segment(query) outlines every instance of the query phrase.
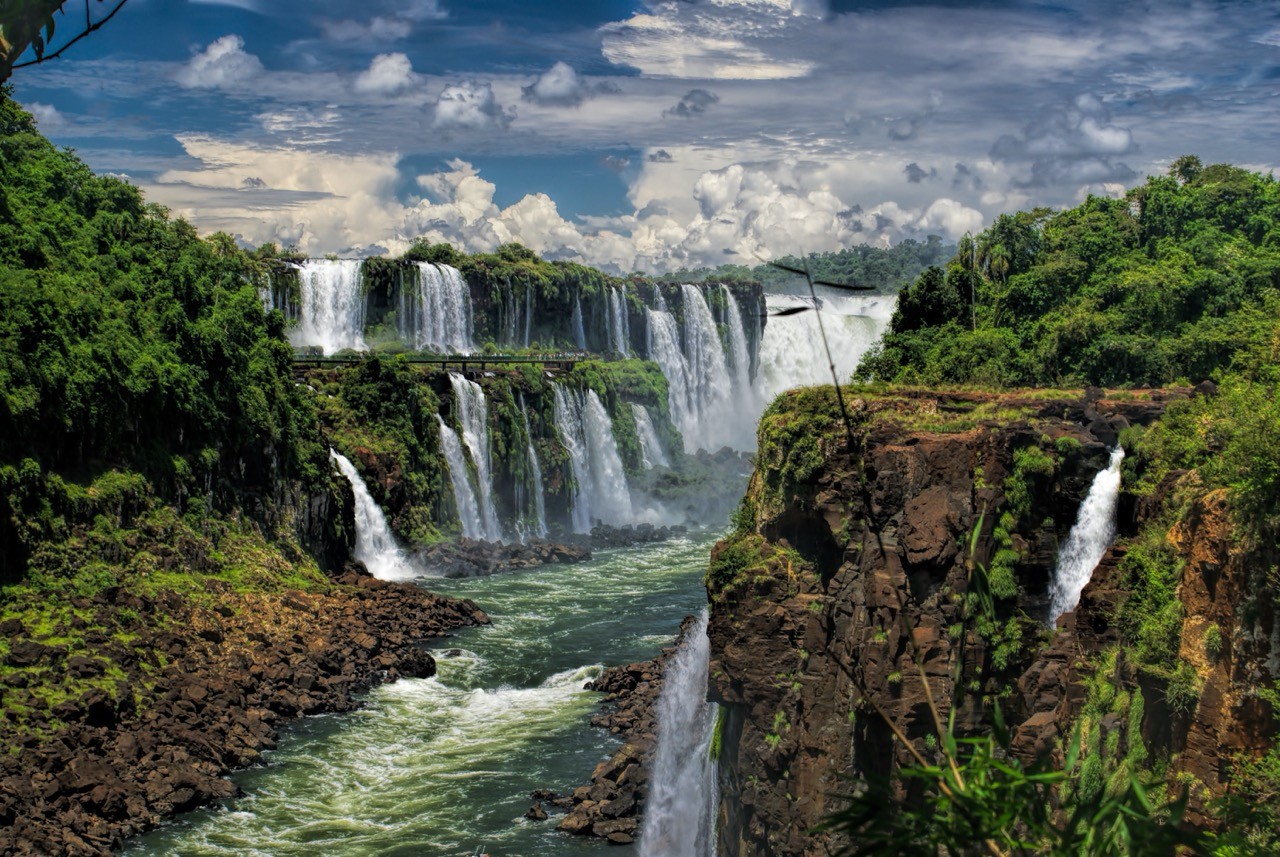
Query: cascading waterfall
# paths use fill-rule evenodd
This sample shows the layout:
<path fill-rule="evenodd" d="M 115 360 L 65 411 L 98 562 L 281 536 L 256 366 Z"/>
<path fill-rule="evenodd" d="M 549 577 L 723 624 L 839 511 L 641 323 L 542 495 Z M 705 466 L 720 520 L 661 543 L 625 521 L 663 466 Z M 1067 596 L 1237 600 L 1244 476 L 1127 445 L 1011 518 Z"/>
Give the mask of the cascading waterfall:
<path fill-rule="evenodd" d="M 726 305 L 727 325 L 729 333 L 730 350 L 735 380 L 740 389 L 753 391 L 751 357 L 743 324 L 739 305 L 730 288 L 721 286 Z"/>
<path fill-rule="evenodd" d="M 452 371 L 449 375 L 453 390 L 459 423 L 462 428 L 462 439 L 470 453 L 475 468 L 481 518 L 483 523 L 483 538 L 490 541 L 502 541 L 504 537 L 494 503 L 487 402 L 481 386 Z"/>
<path fill-rule="evenodd" d="M 475 539 L 482 539 L 486 537 L 478 503 L 461 443 L 457 434 L 446 424 L 438 413 L 436 417 L 441 432 L 442 446 L 450 476 L 454 496 L 464 537 Z"/>
<path fill-rule="evenodd" d="M 355 500 L 355 519 L 356 531 L 355 558 L 364 564 L 373 577 L 385 580 L 401 580 L 420 576 L 420 572 L 414 568 L 397 544 L 381 509 L 371 496 L 366 485 L 351 461 L 331 448 L 330 457 L 351 486 Z"/>
<path fill-rule="evenodd" d="M 705 609 L 695 624 L 689 627 L 679 650 L 666 668 L 657 707 L 657 741 L 639 846 L 640 857 L 712 857 L 715 853 L 715 807 L 718 801 L 716 765 L 709 755 L 717 714 L 715 705 L 707 702 L 709 660 L 708 619 Z"/>
<path fill-rule="evenodd" d="M 757 408 L 761 408 L 783 391 L 801 386 L 832 383 L 817 319 L 821 315 L 838 375 L 842 383 L 848 380 L 863 355 L 879 340 L 892 315 L 896 299 L 892 296 L 867 297 L 823 297 L 819 312 L 811 311 L 789 316 L 770 318 L 764 328 L 759 351 L 759 369 L 754 382 L 759 396 Z M 770 310 L 800 305 L 812 306 L 808 298 L 768 295 L 766 301 Z"/>
<path fill-rule="evenodd" d="M 403 338 L 415 348 L 447 353 L 469 354 L 475 351 L 473 328 L 473 315 L 469 288 L 460 271 L 448 265 L 419 262 L 416 306 L 413 312 L 402 311 L 401 332 Z"/>
<path fill-rule="evenodd" d="M 587 347 L 580 293 L 575 293 L 575 303 L 571 319 L 572 330 L 577 348 L 582 351 L 585 351 Z"/>
<path fill-rule="evenodd" d="M 534 535 L 539 538 L 545 538 L 548 533 L 546 518 L 544 495 L 544 487 L 541 468 L 536 452 L 524 401 L 522 396 L 520 402 L 520 409 L 527 442 L 527 460 L 530 472 L 530 482 L 529 489 L 533 502 L 535 517 Z"/>
<path fill-rule="evenodd" d="M 363 350 L 366 346 L 362 335 L 365 315 L 365 300 L 362 287 L 361 264 L 359 260 L 310 259 L 302 264 L 299 272 L 301 297 L 297 326 L 289 337 L 295 346 L 319 346 L 326 355 L 345 349 Z"/>
<path fill-rule="evenodd" d="M 532 320 L 533 316 L 533 295 L 534 289 L 532 284 L 526 284 L 525 291 L 525 311 L 523 337 L 523 347 L 528 348 L 530 344 Z"/>
<path fill-rule="evenodd" d="M 628 484 L 608 414 L 594 390 L 572 391 L 556 384 L 554 389 L 556 424 L 569 457 L 576 485 L 572 513 L 574 532 L 588 533 L 595 519 L 614 526 L 633 523 L 633 512 Z"/>
<path fill-rule="evenodd" d="M 1120 468 L 1124 455 L 1123 449 L 1118 447 L 1111 453 L 1108 467 L 1097 474 L 1080 508 L 1076 522 L 1059 552 L 1057 566 L 1051 586 L 1050 624 L 1055 626 L 1059 617 L 1077 606 L 1081 594 L 1116 534 L 1116 511 L 1121 482 Z"/>
<path fill-rule="evenodd" d="M 637 435 L 641 450 L 642 464 L 647 470 L 657 466 L 669 467 L 670 463 L 648 411 L 643 405 L 636 403 L 630 403 L 637 430 Z"/>
<path fill-rule="evenodd" d="M 630 357 L 630 330 L 628 310 L 625 296 L 620 289 L 608 288 L 607 323 L 611 350 L 625 357 Z"/>

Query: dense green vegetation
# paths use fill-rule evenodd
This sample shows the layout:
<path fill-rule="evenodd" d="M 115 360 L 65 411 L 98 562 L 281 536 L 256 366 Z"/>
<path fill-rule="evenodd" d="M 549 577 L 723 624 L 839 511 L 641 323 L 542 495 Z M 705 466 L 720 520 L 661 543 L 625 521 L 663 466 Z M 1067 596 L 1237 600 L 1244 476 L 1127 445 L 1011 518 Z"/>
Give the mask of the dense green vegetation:
<path fill-rule="evenodd" d="M 929 268 L 903 293 L 883 344 L 865 358 L 858 371 L 859 378 L 922 384 L 1049 385 L 1088 383 L 1107 385 L 1161 385 L 1180 379 L 1200 380 L 1229 363 L 1235 353 L 1250 343 L 1268 342 L 1280 311 L 1280 185 L 1272 178 L 1226 165 L 1203 167 L 1190 156 L 1177 161 L 1169 176 L 1153 177 L 1120 200 L 1091 197 L 1079 207 L 1056 213 L 1041 209 L 1002 216 L 973 241 L 962 241 L 954 258 L 943 267 Z"/>
<path fill-rule="evenodd" d="M 865 244 L 828 253 L 812 253 L 805 257 L 785 256 L 776 261 L 788 267 L 802 269 L 807 265 L 815 279 L 838 283 L 870 286 L 882 293 L 894 293 L 910 282 L 924 269 L 944 263 L 956 247 L 931 234 L 923 243 L 909 238 L 887 249 Z M 733 282 L 737 281 L 758 282 L 769 292 L 807 292 L 807 286 L 801 278 L 766 263 L 755 266 L 726 264 L 714 268 L 682 269 L 658 279 L 675 282 Z"/>
<path fill-rule="evenodd" d="M 59 150 L 38 134 L 31 117 L 0 90 L 0 556 L 9 579 L 19 576 L 32 545 L 43 538 L 64 538 L 69 521 L 90 513 L 75 498 L 102 475 L 113 470 L 142 473 L 158 497 L 182 506 L 192 500 L 225 510 L 268 494 L 275 480 L 292 478 L 316 485 L 328 479 L 313 408 L 290 379 L 290 349 L 282 337 L 284 317 L 264 311 L 256 286 L 263 266 L 223 234 L 202 240 L 187 222 L 170 219 L 161 207 L 144 202 L 137 189 L 113 177 L 96 176 L 69 151 Z"/>

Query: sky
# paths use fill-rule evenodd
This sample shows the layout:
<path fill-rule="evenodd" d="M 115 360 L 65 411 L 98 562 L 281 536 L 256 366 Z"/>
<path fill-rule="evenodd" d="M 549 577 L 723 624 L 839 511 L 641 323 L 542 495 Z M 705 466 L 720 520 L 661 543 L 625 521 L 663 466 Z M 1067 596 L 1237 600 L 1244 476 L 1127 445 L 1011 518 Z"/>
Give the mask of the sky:
<path fill-rule="evenodd" d="M 72 147 L 98 172 L 122 175 L 204 232 L 226 230 L 248 246 L 273 241 L 314 255 L 399 253 L 421 237 L 478 253 L 517 240 L 550 259 L 573 259 L 622 273 L 733 263 L 937 235 L 952 240 L 988 225 L 998 214 L 1039 205 L 1066 208 L 1091 195 L 1119 195 L 1185 153 L 1267 172 L 1280 160 L 1280 4 L 1269 2 L 859 2 L 855 0 L 519 0 L 130 0 L 117 17 L 56 61 L 15 72 L 15 93 L 56 143 Z"/>

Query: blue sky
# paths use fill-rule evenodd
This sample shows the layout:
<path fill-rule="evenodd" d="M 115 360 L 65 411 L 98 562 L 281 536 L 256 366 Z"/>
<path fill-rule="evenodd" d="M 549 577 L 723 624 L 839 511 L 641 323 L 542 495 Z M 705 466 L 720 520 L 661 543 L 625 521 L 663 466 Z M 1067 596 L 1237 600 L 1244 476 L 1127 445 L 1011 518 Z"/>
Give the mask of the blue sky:
<path fill-rule="evenodd" d="M 74 147 L 96 170 L 130 176 L 147 194 L 208 231 L 223 229 L 252 244 L 272 240 L 314 253 L 399 252 L 419 236 L 481 251 L 515 239 L 552 258 L 572 258 L 620 271 L 654 271 L 940 234 L 950 238 L 981 228 L 999 213 L 1034 205 L 1067 206 L 1090 194 L 1117 194 L 1184 153 L 1270 171 L 1280 136 L 1280 13 L 1274 3 L 860 2 L 853 0 L 672 0 L 668 2 L 458 2 L 454 0 L 131 0 L 117 18 L 58 61 L 17 72 L 14 89 L 54 141 Z"/>

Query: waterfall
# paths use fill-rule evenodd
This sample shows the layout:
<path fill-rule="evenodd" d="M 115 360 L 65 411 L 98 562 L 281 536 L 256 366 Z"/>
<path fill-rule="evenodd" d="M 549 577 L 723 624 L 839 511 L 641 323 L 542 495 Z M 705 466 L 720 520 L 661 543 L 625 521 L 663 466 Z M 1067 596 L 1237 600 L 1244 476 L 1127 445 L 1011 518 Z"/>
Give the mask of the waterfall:
<path fill-rule="evenodd" d="M 520 402 L 520 409 L 527 441 L 527 459 L 531 477 L 530 492 L 532 496 L 535 515 L 535 524 L 534 535 L 539 538 L 546 538 L 548 531 L 546 517 L 544 495 L 544 487 L 541 468 L 536 453 L 524 401 L 522 396 Z"/>
<path fill-rule="evenodd" d="M 608 288 L 607 314 L 607 323 L 610 346 L 614 352 L 624 357 L 630 357 L 630 331 L 628 311 L 625 296 L 620 289 Z"/>
<path fill-rule="evenodd" d="M 362 287 L 361 264 L 359 260 L 310 259 L 302 264 L 299 274 L 301 303 L 297 325 L 290 337 L 295 346 L 320 346 L 325 355 L 346 349 L 364 350 L 366 346 L 362 336 L 365 316 L 365 301 Z"/>
<path fill-rule="evenodd" d="M 722 290 L 726 305 L 727 325 L 729 333 L 730 353 L 732 360 L 735 381 L 740 390 L 752 390 L 751 357 L 743 324 L 739 305 L 730 287 L 722 285 Z"/>
<path fill-rule="evenodd" d="M 490 541 L 503 541 L 503 534 L 494 503 L 487 401 L 480 386 L 451 371 L 449 375 L 453 390 L 458 419 L 462 430 L 462 440 L 469 451 L 475 468 L 480 512 L 483 523 L 483 538 Z"/>
<path fill-rule="evenodd" d="M 651 469 L 655 466 L 669 467 L 670 463 L 647 409 L 642 405 L 635 403 L 631 403 L 631 407 L 636 426 L 637 434 L 640 446 L 643 466 L 647 469 Z"/>
<path fill-rule="evenodd" d="M 530 340 L 533 312 L 533 294 L 534 288 L 532 283 L 526 283 L 525 292 L 524 324 L 523 335 L 523 347 L 528 348 L 530 344 Z"/>
<path fill-rule="evenodd" d="M 608 414 L 594 390 L 573 391 L 555 384 L 555 419 L 563 443 L 569 455 L 576 486 L 572 514 L 574 532 L 589 533 L 594 520 L 600 520 L 607 524 L 618 525 L 631 523 L 633 513 L 627 481 Z"/>
<path fill-rule="evenodd" d="M 469 471 L 460 440 L 455 432 L 445 424 L 438 413 L 436 417 L 440 428 L 443 450 L 448 468 L 463 535 L 472 539 L 485 539 L 485 532 L 476 495 L 471 483 Z"/>
<path fill-rule="evenodd" d="M 688 284 L 681 286 L 685 326 L 680 329 L 671 313 L 661 308 L 665 302 L 647 312 L 647 342 L 649 358 L 658 363 L 668 381 L 669 403 L 673 421 L 683 434 L 686 453 L 700 449 L 715 450 L 727 445 L 740 449 L 751 448 L 755 423 L 743 419 L 743 396 L 750 396 L 750 386 L 739 393 L 732 388 L 723 345 L 716 323 L 700 289 Z"/>
<path fill-rule="evenodd" d="M 640 857 L 713 857 L 715 853 L 715 807 L 718 801 L 716 766 L 709 753 L 717 715 L 715 705 L 706 701 L 709 663 L 709 641 L 707 635 L 707 613 L 703 611 L 696 623 L 689 627 L 679 650 L 666 667 L 657 706 L 657 746 L 652 765 L 649 794 L 645 807 L 639 847 Z"/>
<path fill-rule="evenodd" d="M 894 310 L 895 300 L 892 296 L 867 297 L 823 297 L 819 313 L 811 311 L 789 316 L 770 318 L 764 328 L 759 350 L 759 368 L 755 380 L 761 408 L 782 392 L 800 386 L 832 383 L 817 320 L 820 313 L 840 380 L 846 383 L 862 357 L 881 337 Z M 802 300 L 792 296 L 770 295 L 766 298 L 769 309 L 811 304 L 807 297 Z"/>
<path fill-rule="evenodd" d="M 1059 552 L 1057 566 L 1051 586 L 1050 624 L 1054 626 L 1062 614 L 1075 608 L 1083 590 L 1116 534 L 1115 516 L 1121 481 L 1120 467 L 1124 456 L 1123 448 L 1118 447 L 1111 453 L 1108 467 L 1097 474 L 1080 508 L 1077 519 Z"/>
<path fill-rule="evenodd" d="M 469 354 L 476 350 L 473 339 L 473 315 L 469 288 L 460 271 L 448 265 L 418 262 L 418 287 L 415 313 L 403 313 L 412 317 L 412 325 L 404 326 L 408 319 L 402 320 L 401 332 L 407 342 L 417 349 L 425 349 L 443 353 Z"/>
<path fill-rule="evenodd" d="M 352 462 L 331 448 L 330 457 L 351 486 L 355 500 L 355 519 L 356 531 L 355 558 L 364 564 L 373 577 L 385 580 L 399 580 L 419 576 L 397 544 L 381 509 L 371 496 L 365 484 Z"/>
<path fill-rule="evenodd" d="M 577 348 L 581 351 L 585 351 L 587 348 L 582 309 L 581 304 L 580 291 L 575 294 L 575 303 L 571 320 L 572 330 Z"/>

